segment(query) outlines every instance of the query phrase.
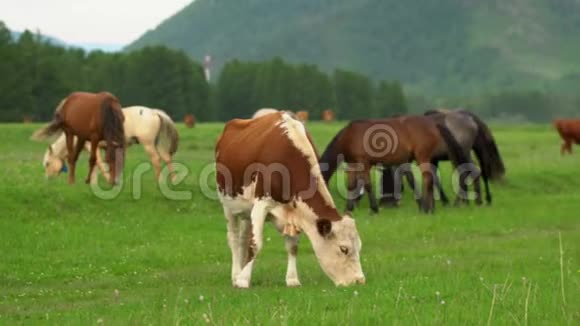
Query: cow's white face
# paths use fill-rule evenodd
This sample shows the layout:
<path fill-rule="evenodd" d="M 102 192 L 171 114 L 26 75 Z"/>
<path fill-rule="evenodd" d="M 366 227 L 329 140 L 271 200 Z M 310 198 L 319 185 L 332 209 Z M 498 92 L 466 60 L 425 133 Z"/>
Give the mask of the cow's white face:
<path fill-rule="evenodd" d="M 360 262 L 360 252 L 362 245 L 355 223 L 354 219 L 348 216 L 344 216 L 342 220 L 325 225 L 318 224 L 318 230 L 322 238 L 318 238 L 313 245 L 320 264 L 325 273 L 330 277 L 337 286 L 346 286 L 356 283 L 365 284 L 365 277 Z M 331 230 L 328 229 L 331 224 Z"/>

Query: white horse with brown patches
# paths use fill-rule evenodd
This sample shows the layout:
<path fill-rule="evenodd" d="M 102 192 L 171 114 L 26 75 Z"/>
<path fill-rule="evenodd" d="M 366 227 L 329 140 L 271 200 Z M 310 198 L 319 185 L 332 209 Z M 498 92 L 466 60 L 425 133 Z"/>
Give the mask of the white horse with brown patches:
<path fill-rule="evenodd" d="M 218 191 L 227 222 L 227 236 L 232 255 L 232 282 L 235 287 L 246 288 L 250 286 L 253 264 L 263 245 L 263 227 L 266 220 L 271 221 L 285 237 L 288 260 L 286 284 L 291 287 L 300 285 L 296 265 L 296 257 L 299 233 L 304 232 L 310 240 L 321 267 L 336 285 L 349 285 L 355 283 L 364 283 L 365 279 L 360 262 L 361 241 L 352 217 L 340 215 L 322 177 L 314 148 L 302 123 L 283 112 L 271 112 L 258 118 L 247 120 L 236 119 L 227 123 L 216 147 L 216 162 Z"/>
<path fill-rule="evenodd" d="M 161 169 L 161 159 L 166 163 L 172 176 L 173 176 L 172 156 L 176 153 L 179 138 L 177 130 L 173 121 L 164 111 L 157 109 L 153 109 L 142 106 L 133 106 L 122 109 L 125 118 L 124 125 L 125 137 L 128 145 L 136 143 L 142 144 L 154 167 L 157 180 L 159 180 Z M 50 177 L 58 175 L 62 172 L 66 172 L 66 168 L 65 161 L 68 155 L 66 147 L 66 139 L 63 133 L 54 143 L 49 146 L 44 155 L 43 162 L 46 177 Z M 97 164 L 103 176 L 108 177 L 107 166 L 103 162 L 99 151 L 97 151 Z M 90 178 L 92 183 L 96 182 L 97 170 L 94 171 Z M 90 152 L 90 143 L 85 143 L 85 149 Z"/>

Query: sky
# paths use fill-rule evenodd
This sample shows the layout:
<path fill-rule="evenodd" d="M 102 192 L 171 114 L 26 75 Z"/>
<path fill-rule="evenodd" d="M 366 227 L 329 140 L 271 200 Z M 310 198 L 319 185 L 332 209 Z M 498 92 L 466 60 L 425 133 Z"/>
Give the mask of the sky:
<path fill-rule="evenodd" d="M 149 29 L 153 29 L 164 20 L 177 12 L 193 0 L 0 0 L 0 18 L 12 31 L 22 31 L 26 28 L 35 32 L 38 28 L 42 34 L 58 38 L 68 44 L 98 44 L 123 46 L 136 39 Z"/>

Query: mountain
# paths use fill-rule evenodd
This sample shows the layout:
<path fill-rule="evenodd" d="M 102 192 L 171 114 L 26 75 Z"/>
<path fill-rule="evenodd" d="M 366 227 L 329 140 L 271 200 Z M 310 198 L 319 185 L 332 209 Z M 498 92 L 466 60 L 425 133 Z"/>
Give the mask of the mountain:
<path fill-rule="evenodd" d="M 123 49 L 124 45 L 120 44 L 98 43 L 92 43 L 88 42 L 84 43 L 69 44 L 55 37 L 45 35 L 41 35 L 42 40 L 50 43 L 54 45 L 72 48 L 81 48 L 87 51 L 100 50 L 106 52 L 115 52 L 119 51 Z M 12 37 L 14 40 L 18 40 L 23 32 L 11 31 Z"/>
<path fill-rule="evenodd" d="M 161 44 L 184 50 L 197 60 L 210 53 L 217 71 L 226 61 L 236 58 L 244 60 L 262 60 L 277 56 L 296 62 L 315 63 L 330 71 L 339 67 L 364 73 L 376 79 L 399 79 L 410 89 L 433 95 L 467 95 L 503 89 L 544 88 L 569 86 L 570 80 L 580 87 L 580 42 L 576 41 L 580 33 L 580 1 L 573 0 L 293 0 L 197 0 L 152 30 L 147 32 L 127 48 L 134 49 L 148 45 Z"/>
<path fill-rule="evenodd" d="M 63 41 L 55 37 L 53 37 L 45 35 L 40 35 L 42 41 L 48 42 L 54 45 L 61 46 L 67 46 L 67 44 Z M 15 41 L 19 39 L 23 32 L 15 31 L 11 31 L 12 37 Z"/>

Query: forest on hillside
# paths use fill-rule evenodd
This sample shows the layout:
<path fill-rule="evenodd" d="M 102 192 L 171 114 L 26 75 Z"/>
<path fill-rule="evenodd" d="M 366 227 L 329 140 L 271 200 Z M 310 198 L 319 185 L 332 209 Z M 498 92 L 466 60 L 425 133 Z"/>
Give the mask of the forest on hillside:
<path fill-rule="evenodd" d="M 181 51 L 169 49 L 162 46 L 146 47 L 136 51 L 119 53 L 89 52 L 53 44 L 42 36 L 26 31 L 14 41 L 8 28 L 0 22 L 0 121 L 50 120 L 57 104 L 69 93 L 75 91 L 108 91 L 116 95 L 124 106 L 141 105 L 164 109 L 176 120 L 181 120 L 185 114 L 193 114 L 201 121 L 229 120 L 233 118 L 248 117 L 261 107 L 274 107 L 283 109 L 311 111 L 313 119 L 319 119 L 321 110 L 332 109 L 343 119 L 362 117 L 377 117 L 406 112 L 407 108 L 401 85 L 397 82 L 382 81 L 375 84 L 366 76 L 352 72 L 340 70 L 331 75 L 322 72 L 314 65 L 291 65 L 278 58 L 263 62 L 242 62 L 235 60 L 227 64 L 215 84 L 209 84 L 200 65 Z"/>
<path fill-rule="evenodd" d="M 263 61 L 279 56 L 290 62 L 317 64 L 323 71 L 331 73 L 336 68 L 356 71 L 376 80 L 399 80 L 410 93 L 426 95 L 432 97 L 470 97 L 492 92 L 528 90 L 575 94 L 580 86 L 580 44 L 576 38 L 580 33 L 580 2 L 576 0 L 439 0 L 435 1 L 415 0 L 245 0 L 197 0 L 144 35 L 127 48 L 134 49 L 149 45 L 162 45 L 183 50 L 194 58 L 201 58 L 207 54 L 212 54 L 215 70 L 219 71 L 229 60 Z"/>
<path fill-rule="evenodd" d="M 145 47 L 138 50 L 118 53 L 91 52 L 55 45 L 42 36 L 26 31 L 17 39 L 13 38 L 8 28 L 0 22 L 0 121 L 20 121 L 25 120 L 46 121 L 51 119 L 56 105 L 71 91 L 108 91 L 118 96 L 124 106 L 142 105 L 164 109 L 179 122 L 185 114 L 194 114 L 199 121 L 224 121 L 234 118 L 246 118 L 261 107 L 309 111 L 311 119 L 320 119 L 322 110 L 332 109 L 340 120 L 379 118 L 407 112 L 418 113 L 437 107 L 462 107 L 475 111 L 487 118 L 516 121 L 544 122 L 559 116 L 571 116 L 580 110 L 580 95 L 565 95 L 552 92 L 530 91 L 507 91 L 486 93 L 480 96 L 466 97 L 434 98 L 407 94 L 399 81 L 393 80 L 375 81 L 367 75 L 343 69 L 336 69 L 329 74 L 314 64 L 295 64 L 278 57 L 269 60 L 257 61 L 232 60 L 226 63 L 214 82 L 207 82 L 201 65 L 182 51 L 159 46 Z"/>

